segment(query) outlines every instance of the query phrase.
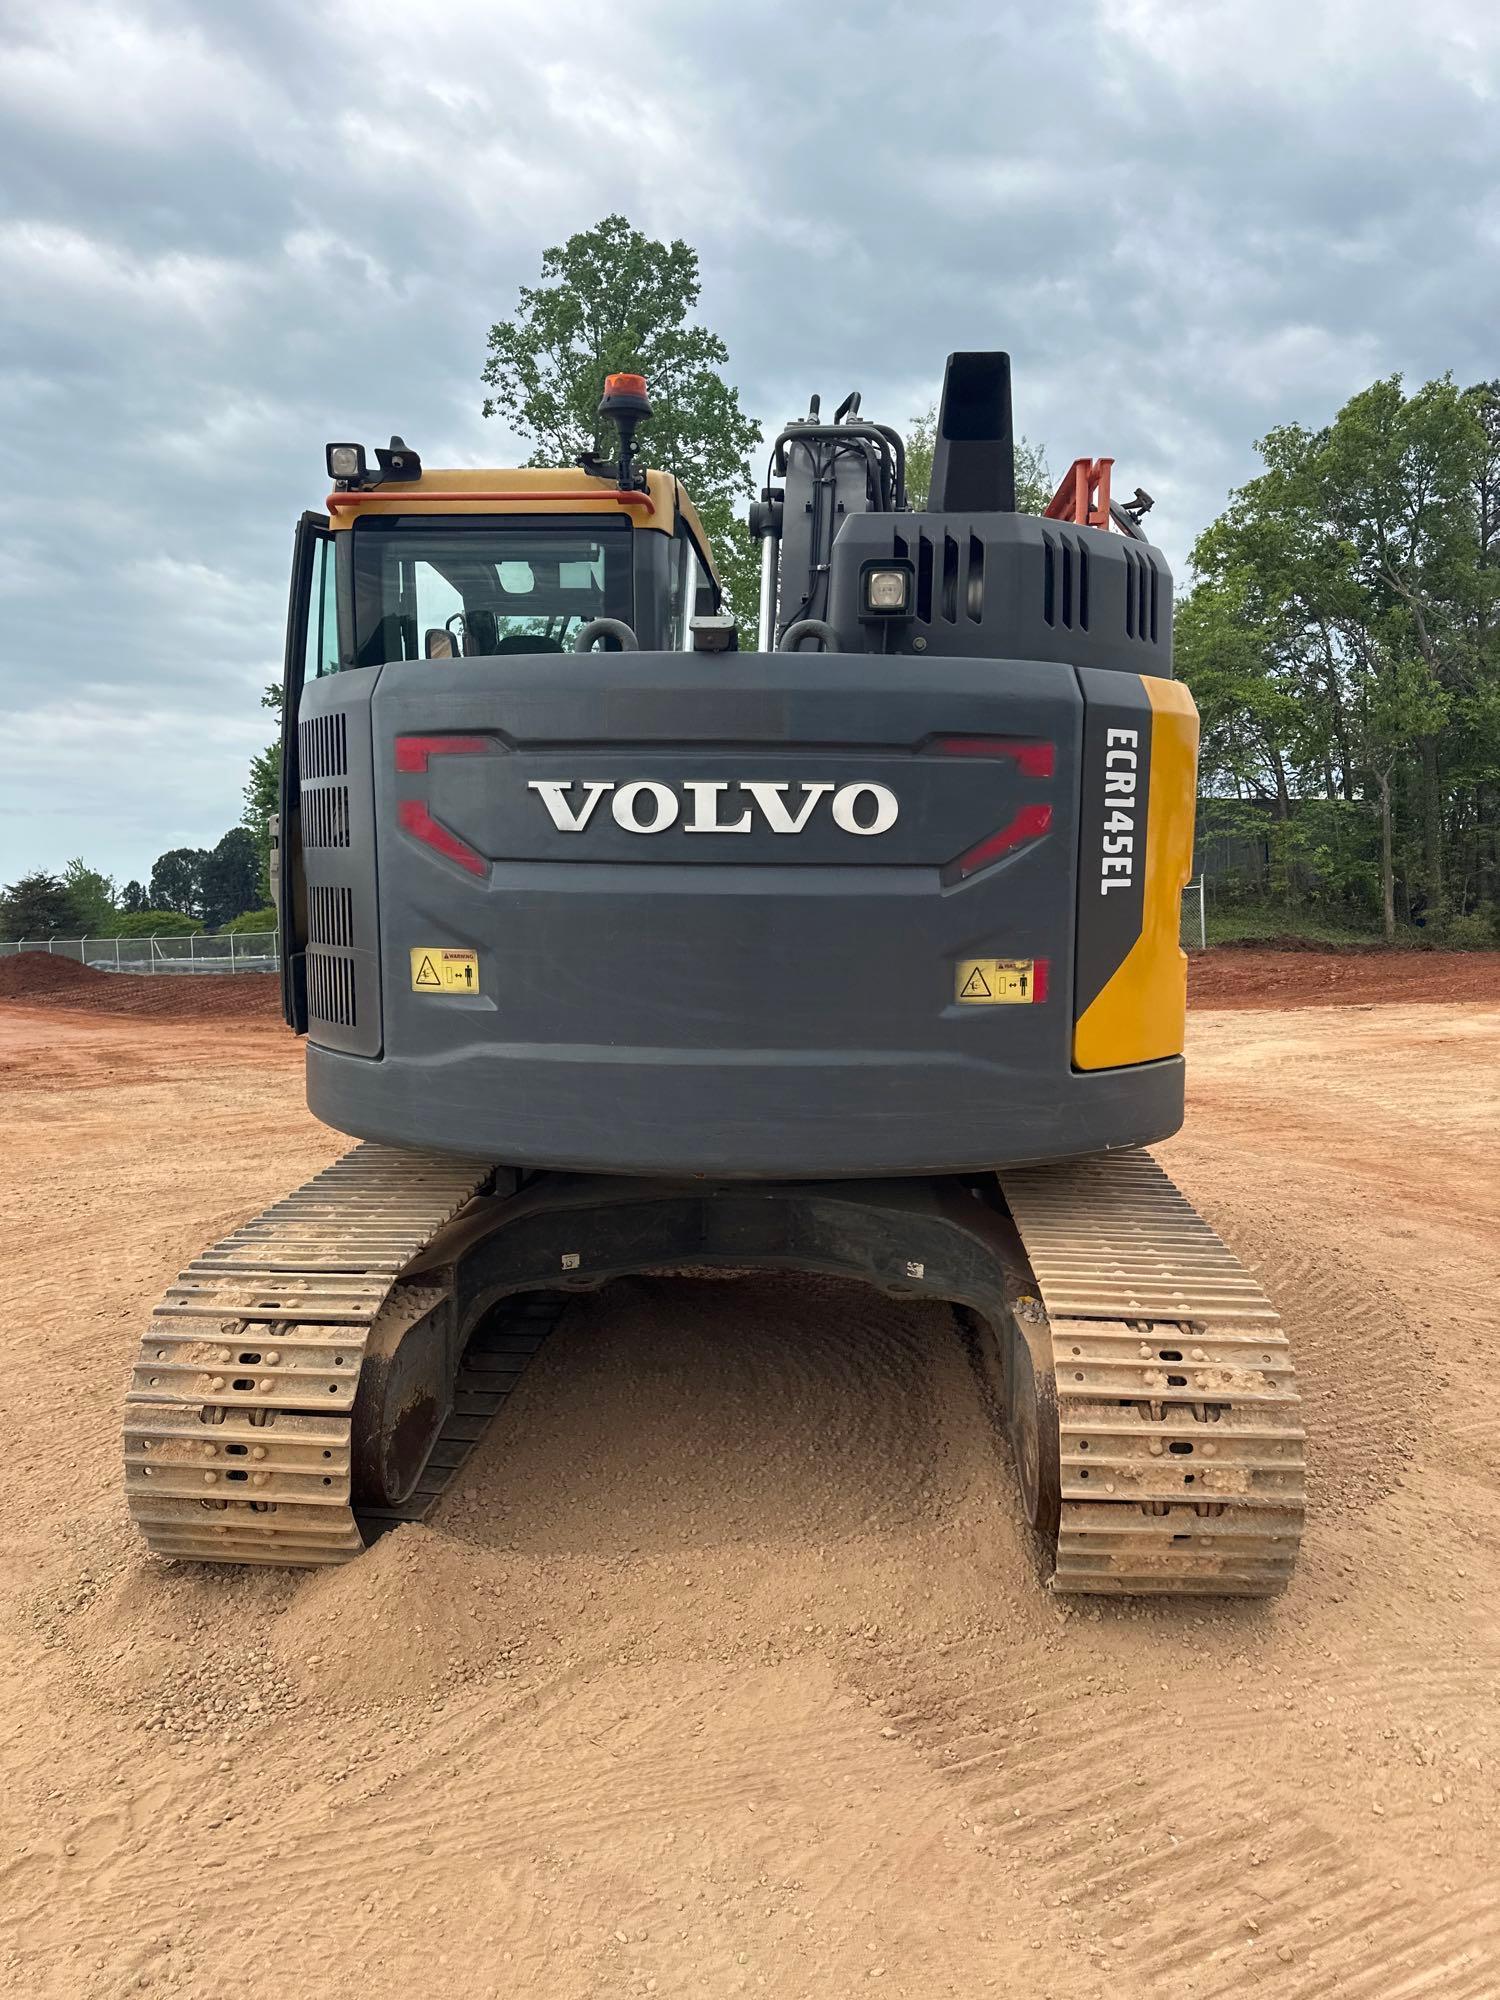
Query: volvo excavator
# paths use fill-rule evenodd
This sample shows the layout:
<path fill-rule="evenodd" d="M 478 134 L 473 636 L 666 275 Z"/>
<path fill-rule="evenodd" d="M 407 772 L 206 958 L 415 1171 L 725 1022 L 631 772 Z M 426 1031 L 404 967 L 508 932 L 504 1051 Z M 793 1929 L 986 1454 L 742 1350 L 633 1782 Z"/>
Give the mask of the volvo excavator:
<path fill-rule="evenodd" d="M 1181 1125 L 1186 972 L 1178 921 L 1193 836 L 1197 713 L 1172 668 L 1170 572 L 1141 527 L 1148 498 L 1111 499 L 1111 460 L 1077 460 L 1043 515 L 1016 511 L 1009 358 L 975 351 L 948 358 L 927 499 L 909 505 L 902 437 L 847 402 L 784 428 L 751 523 L 763 553 L 757 643 L 742 648 L 697 511 L 677 480 L 636 455 L 652 406 L 640 376 L 606 380 L 598 451 L 573 470 L 429 471 L 407 444 L 328 446 L 329 499 L 297 527 L 287 633 L 277 874 L 284 1018 L 305 1041 L 308 1104 L 357 1146 L 203 1253 L 171 1285 L 144 1335 L 125 1407 L 125 1492 L 150 1548 L 166 1557 L 293 1566 L 345 1563 L 388 1527 L 428 1515 L 572 1297 L 630 1273 L 704 1267 L 837 1274 L 894 1296 L 949 1301 L 987 1373 L 1044 1574 L 1056 1592 L 1253 1595 L 1279 1590 L 1294 1566 L 1303 1512 L 1303 1435 L 1287 1340 L 1265 1295 L 1144 1149 Z"/>

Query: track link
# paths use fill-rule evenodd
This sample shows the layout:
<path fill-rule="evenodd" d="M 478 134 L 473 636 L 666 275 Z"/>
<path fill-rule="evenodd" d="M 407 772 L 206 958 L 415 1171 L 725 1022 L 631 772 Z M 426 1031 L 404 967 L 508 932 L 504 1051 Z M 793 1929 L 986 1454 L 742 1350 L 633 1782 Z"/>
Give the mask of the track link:
<path fill-rule="evenodd" d="M 1133 1151 L 1005 1176 L 1002 1186 L 1048 1316 L 1057 1414 L 1052 1493 L 1058 1523 L 1054 1590 L 1071 1594 L 1266 1595 L 1285 1587 L 1297 1558 L 1304 1508 L 1303 1438 L 1289 1346 L 1275 1310 L 1254 1281 L 1147 1152 Z"/>
<path fill-rule="evenodd" d="M 363 1144 L 199 1256 L 168 1290 L 141 1343 L 126 1400 L 125 1485 L 130 1512 L 157 1554 L 200 1560 L 315 1567 L 349 1561 L 376 1535 L 403 1520 L 423 1519 L 482 1433 L 547 1331 L 548 1301 L 527 1301 L 497 1330 L 480 1333 L 464 1357 L 452 1413 L 406 1506 L 362 1513 L 351 1490 L 353 1410 L 360 1369 L 372 1330 L 382 1311 L 410 1311 L 411 1292 L 393 1296 L 401 1271 L 485 1184 L 489 1169 L 450 1157 Z"/>

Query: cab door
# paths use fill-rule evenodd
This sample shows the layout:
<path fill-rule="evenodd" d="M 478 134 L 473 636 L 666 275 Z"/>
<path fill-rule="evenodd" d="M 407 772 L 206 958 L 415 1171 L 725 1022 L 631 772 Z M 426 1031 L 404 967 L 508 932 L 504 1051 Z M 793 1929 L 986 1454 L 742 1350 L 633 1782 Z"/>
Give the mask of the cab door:
<path fill-rule="evenodd" d="M 277 825 L 273 830 L 272 876 L 278 909 L 282 1008 L 287 1025 L 304 1034 L 308 1024 L 306 961 L 307 924 L 305 881 L 302 860 L 298 715 L 305 680 L 337 669 L 339 661 L 333 540 L 326 515 L 308 511 L 301 516 L 295 534 L 282 683 L 280 776 Z"/>

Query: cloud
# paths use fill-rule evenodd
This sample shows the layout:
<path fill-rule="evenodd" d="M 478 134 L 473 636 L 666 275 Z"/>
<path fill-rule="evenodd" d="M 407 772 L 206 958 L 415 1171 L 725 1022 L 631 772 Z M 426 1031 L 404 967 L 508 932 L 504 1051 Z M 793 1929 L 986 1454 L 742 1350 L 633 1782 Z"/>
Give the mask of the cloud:
<path fill-rule="evenodd" d="M 1159 501 L 1152 523 L 1175 565 L 1255 460 L 1251 441 L 1277 420 L 1319 421 L 1377 374 L 1493 374 L 1500 230 L 1500 17 L 1467 1 L 1086 0 L 1048 11 L 1022 0 L 958 0 L 919 12 L 884 0 L 731 9 L 642 0 L 624 17 L 598 0 L 327 0 L 224 9 L 202 0 L 57 0 L 45 10 L 0 3 L 0 639 L 0 720 L 10 752 L 0 802 L 0 881 L 83 849 L 98 866 L 139 877 L 166 846 L 213 841 L 237 815 L 245 759 L 268 736 L 258 692 L 278 671 L 290 526 L 322 493 L 323 440 L 403 432 L 431 463 L 504 463 L 513 443 L 478 414 L 486 330 L 537 273 L 541 249 L 612 210 L 700 249 L 705 319 L 726 338 L 744 400 L 766 427 L 858 385 L 867 411 L 902 423 L 932 400 L 950 348 L 1004 344 L 1014 353 L 1018 421 L 1060 471 L 1075 453 L 1107 452 Z"/>

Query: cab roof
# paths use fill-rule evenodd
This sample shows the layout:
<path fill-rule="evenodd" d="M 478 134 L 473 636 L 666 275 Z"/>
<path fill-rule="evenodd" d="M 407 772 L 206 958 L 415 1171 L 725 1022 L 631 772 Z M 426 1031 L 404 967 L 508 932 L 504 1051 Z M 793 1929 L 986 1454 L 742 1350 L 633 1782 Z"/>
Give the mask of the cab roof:
<path fill-rule="evenodd" d="M 716 583 L 719 579 L 710 543 L 692 500 L 673 475 L 655 470 L 646 471 L 646 490 L 623 491 L 610 480 L 575 469 L 537 468 L 425 468 L 417 480 L 386 483 L 373 489 L 352 488 L 331 493 L 326 504 L 333 530 L 349 529 L 358 518 L 416 512 L 437 515 L 574 515 L 595 513 L 627 518 L 634 527 L 672 535 L 680 518 Z"/>

